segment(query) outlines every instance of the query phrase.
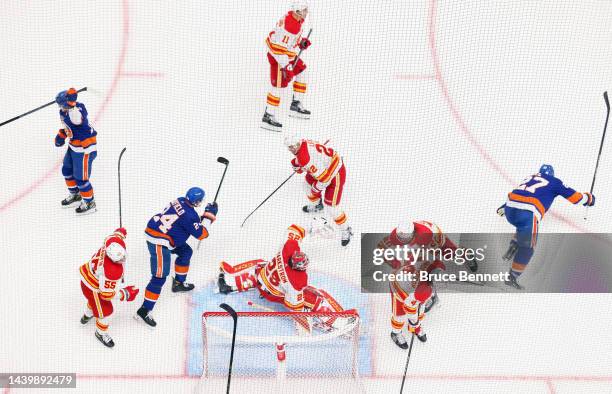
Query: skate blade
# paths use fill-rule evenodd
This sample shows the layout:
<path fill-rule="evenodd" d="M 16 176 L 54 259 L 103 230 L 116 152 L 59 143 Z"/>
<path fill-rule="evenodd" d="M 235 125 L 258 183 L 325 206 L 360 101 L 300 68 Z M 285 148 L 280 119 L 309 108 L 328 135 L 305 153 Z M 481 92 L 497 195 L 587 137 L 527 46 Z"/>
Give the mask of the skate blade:
<path fill-rule="evenodd" d="M 296 113 L 292 111 L 292 112 L 289 113 L 289 117 L 296 118 L 296 119 L 309 120 L 311 115 L 307 115 Z"/>
<path fill-rule="evenodd" d="M 142 325 L 146 327 L 151 330 L 155 330 L 156 327 L 151 326 L 144 321 L 138 314 L 134 314 L 133 317 L 136 320 Z"/>
<path fill-rule="evenodd" d="M 265 130 L 276 132 L 282 132 L 282 128 L 278 128 L 273 126 L 271 126 L 267 124 L 262 124 L 260 127 Z"/>
<path fill-rule="evenodd" d="M 61 205 L 62 210 L 63 209 L 70 208 L 75 208 L 75 204 L 80 204 L 80 201 L 76 201 L 72 203 L 67 205 Z"/>
<path fill-rule="evenodd" d="M 97 212 L 97 208 L 94 208 L 87 211 L 79 213 L 74 213 L 78 216 L 85 216 Z"/>

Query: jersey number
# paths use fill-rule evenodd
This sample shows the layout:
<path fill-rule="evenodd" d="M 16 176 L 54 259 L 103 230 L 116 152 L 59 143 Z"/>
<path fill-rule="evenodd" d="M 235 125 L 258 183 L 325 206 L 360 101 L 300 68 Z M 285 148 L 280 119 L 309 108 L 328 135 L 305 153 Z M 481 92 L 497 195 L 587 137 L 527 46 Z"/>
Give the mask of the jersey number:
<path fill-rule="evenodd" d="M 114 289 L 116 284 L 116 282 L 114 281 L 110 281 L 106 280 L 105 282 L 105 286 L 104 287 L 108 289 Z"/>
<path fill-rule="evenodd" d="M 276 257 L 267 265 L 266 270 L 268 274 L 267 277 L 268 281 L 274 286 L 279 286 L 280 282 L 280 277 L 277 268 L 277 263 L 279 259 Z"/>
<path fill-rule="evenodd" d="M 522 190 L 524 190 L 532 194 L 534 194 L 537 189 L 548 185 L 549 181 L 541 177 L 537 176 L 532 176 L 524 181 L 524 182 L 517 187 L 517 189 Z M 536 181 L 537 182 L 528 186 L 527 184 L 532 181 Z"/>
<path fill-rule="evenodd" d="M 179 216 L 175 214 L 164 214 L 162 215 L 158 215 L 154 216 L 154 220 L 157 222 L 161 222 L 159 229 L 162 233 L 166 234 L 167 232 L 171 230 L 173 223 L 177 220 Z M 166 212 L 170 207 L 169 207 L 163 211 Z"/>

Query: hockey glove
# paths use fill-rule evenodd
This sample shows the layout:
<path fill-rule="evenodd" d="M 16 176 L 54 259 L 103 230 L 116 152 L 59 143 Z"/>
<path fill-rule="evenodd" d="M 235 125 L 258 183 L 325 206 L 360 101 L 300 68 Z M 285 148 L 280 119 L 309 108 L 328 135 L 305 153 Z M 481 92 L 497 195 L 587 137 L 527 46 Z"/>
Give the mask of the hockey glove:
<path fill-rule="evenodd" d="M 60 147 L 64 145 L 65 143 L 66 135 L 64 129 L 60 129 L 58 133 L 55 138 L 55 145 L 56 147 Z"/>
<path fill-rule="evenodd" d="M 505 215 L 505 204 L 504 204 L 498 208 L 496 212 L 500 217 L 504 217 Z"/>
<path fill-rule="evenodd" d="M 300 42 L 299 47 L 303 50 L 304 50 L 311 46 L 311 41 L 307 38 L 302 38 L 302 40 Z"/>
<path fill-rule="evenodd" d="M 594 206 L 595 202 L 595 196 L 588 192 L 584 192 L 586 193 L 583 193 L 583 206 L 590 207 L 590 206 Z"/>
<path fill-rule="evenodd" d="M 202 214 L 202 219 L 208 219 L 212 224 L 216 219 L 216 215 L 218 211 L 218 206 L 216 202 L 212 202 L 214 203 L 210 203 L 205 207 L 205 211 L 203 215 Z"/>
<path fill-rule="evenodd" d="M 131 285 L 124 288 L 119 291 L 120 299 L 120 301 L 125 301 L 129 302 L 134 300 L 139 292 L 139 289 L 132 285 Z"/>

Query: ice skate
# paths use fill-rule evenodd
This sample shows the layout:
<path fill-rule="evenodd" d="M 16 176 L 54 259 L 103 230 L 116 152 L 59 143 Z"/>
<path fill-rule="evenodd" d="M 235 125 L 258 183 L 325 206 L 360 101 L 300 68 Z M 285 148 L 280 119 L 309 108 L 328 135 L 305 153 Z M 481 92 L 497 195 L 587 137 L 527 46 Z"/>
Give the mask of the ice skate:
<path fill-rule="evenodd" d="M 176 278 L 173 278 L 172 291 L 172 292 L 176 293 L 179 292 L 187 292 L 193 290 L 195 286 L 192 284 L 178 281 Z"/>
<path fill-rule="evenodd" d="M 391 338 L 395 344 L 399 347 L 404 350 L 408 349 L 408 344 L 402 333 L 399 333 L 391 332 Z"/>
<path fill-rule="evenodd" d="M 282 131 L 282 124 L 276 120 L 275 116 L 266 110 L 263 116 L 262 121 L 261 127 L 264 129 L 271 131 L 280 132 Z"/>
<path fill-rule="evenodd" d="M 427 337 L 425 332 L 424 331 L 420 326 L 415 332 L 414 335 L 416 335 L 417 339 L 423 343 L 427 341 Z"/>
<path fill-rule="evenodd" d="M 308 204 L 302 207 L 303 212 L 308 213 L 314 213 L 321 212 L 324 208 L 322 200 L 318 200 L 320 201 L 316 204 Z"/>
<path fill-rule="evenodd" d="M 224 294 L 229 294 L 237 291 L 236 289 L 226 283 L 225 278 L 225 274 L 224 272 L 220 272 L 218 278 L 218 283 L 217 281 L 219 293 Z"/>
<path fill-rule="evenodd" d="M 301 102 L 302 101 L 297 100 L 294 98 L 291 104 L 290 109 L 289 116 L 296 118 L 303 119 L 309 119 L 312 111 L 306 110 Z"/>
<path fill-rule="evenodd" d="M 97 330 L 95 333 L 96 338 L 103 344 L 107 347 L 111 348 L 115 346 L 113 339 L 106 333 L 99 333 Z"/>
<path fill-rule="evenodd" d="M 70 193 L 68 197 L 67 197 L 61 201 L 61 205 L 63 208 L 67 208 L 71 206 L 73 204 L 77 202 L 80 202 L 82 199 L 81 195 L 77 192 L 78 193 Z"/>
<path fill-rule="evenodd" d="M 85 313 L 81 318 L 80 320 L 81 324 L 87 324 L 92 318 L 93 320 L 93 315 L 91 316 L 87 316 Z"/>
<path fill-rule="evenodd" d="M 352 229 L 350 226 L 341 231 L 341 245 L 343 246 L 347 246 L 349 243 L 353 235 Z"/>
<path fill-rule="evenodd" d="M 76 214 L 81 215 L 90 214 L 96 212 L 96 205 L 94 199 L 89 202 L 87 202 L 83 200 L 79 206 L 75 209 Z"/>
<path fill-rule="evenodd" d="M 155 327 L 157 324 L 156 322 L 150 314 L 150 311 L 143 307 L 140 307 L 134 317 L 137 320 L 141 320 L 146 324 L 151 327 Z"/>
<path fill-rule="evenodd" d="M 508 275 L 510 279 L 503 282 L 506 284 L 506 285 L 514 288 L 518 290 L 522 290 L 525 288 L 519 284 L 518 285 L 517 277 L 515 277 L 512 273 L 508 273 L 510 274 Z"/>

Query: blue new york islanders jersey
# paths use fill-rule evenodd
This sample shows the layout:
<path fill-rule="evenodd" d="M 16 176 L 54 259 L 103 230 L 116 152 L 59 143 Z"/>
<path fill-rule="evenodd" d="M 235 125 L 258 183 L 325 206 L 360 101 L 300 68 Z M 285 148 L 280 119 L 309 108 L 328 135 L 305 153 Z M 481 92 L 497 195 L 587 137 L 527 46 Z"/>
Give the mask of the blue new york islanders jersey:
<path fill-rule="evenodd" d="M 565 186 L 561 180 L 553 176 L 538 173 L 527 178 L 516 188 L 507 195 L 509 196 L 505 206 L 532 211 L 540 221 L 550 207 L 557 196 L 562 196 L 575 205 L 583 200 L 583 194 Z"/>
<path fill-rule="evenodd" d="M 165 246 L 172 249 L 186 243 L 190 235 L 200 240 L 208 237 L 209 231 L 194 208 L 188 202 L 184 197 L 180 197 L 173 201 L 160 213 L 152 217 L 149 221 L 145 230 L 147 241 L 156 244 Z M 208 221 L 205 218 L 204 222 Z"/>
<path fill-rule="evenodd" d="M 82 103 L 76 103 L 75 106 L 66 111 L 61 110 L 59 111 L 60 117 L 66 133 L 65 137 L 71 138 L 69 144 L 71 149 L 76 152 L 83 153 L 90 153 L 96 150 L 96 138 L 97 132 L 91 127 L 89 123 L 87 110 Z"/>

